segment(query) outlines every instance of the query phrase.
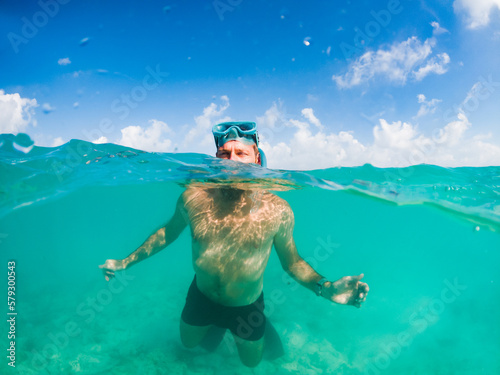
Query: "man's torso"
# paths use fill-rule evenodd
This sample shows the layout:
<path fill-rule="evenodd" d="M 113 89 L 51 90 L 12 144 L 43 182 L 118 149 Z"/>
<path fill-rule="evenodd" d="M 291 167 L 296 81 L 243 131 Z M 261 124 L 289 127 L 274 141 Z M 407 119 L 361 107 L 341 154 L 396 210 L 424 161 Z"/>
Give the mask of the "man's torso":
<path fill-rule="evenodd" d="M 279 228 L 284 210 L 288 207 L 285 201 L 275 195 L 262 191 L 244 191 L 233 189 L 220 189 L 190 188 L 182 195 L 191 230 L 193 264 L 197 277 L 198 288 L 210 299 L 223 305 L 232 306 L 242 306 L 254 302 L 262 292 L 263 274 L 268 261 L 274 238 Z"/>

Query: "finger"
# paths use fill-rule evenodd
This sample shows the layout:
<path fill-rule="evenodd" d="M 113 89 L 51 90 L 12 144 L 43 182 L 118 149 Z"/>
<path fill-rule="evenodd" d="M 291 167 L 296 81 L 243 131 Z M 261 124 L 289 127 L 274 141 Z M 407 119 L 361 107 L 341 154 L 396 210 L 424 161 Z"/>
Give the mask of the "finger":
<path fill-rule="evenodd" d="M 108 281 L 109 281 L 109 278 L 106 274 L 105 276 L 105 280 Z"/>
<path fill-rule="evenodd" d="M 97 266 L 101 269 L 105 267 L 105 264 L 103 264 L 101 265 Z"/>
<path fill-rule="evenodd" d="M 359 287 L 360 283 L 361 284 L 360 280 L 364 277 L 364 274 L 359 274 L 361 275 L 353 276 L 349 276 L 349 284 L 352 285 L 354 284 Z"/>
<path fill-rule="evenodd" d="M 369 290 L 369 289 L 368 285 L 364 283 L 360 283 L 358 286 L 358 292 L 360 293 L 367 294 Z"/>

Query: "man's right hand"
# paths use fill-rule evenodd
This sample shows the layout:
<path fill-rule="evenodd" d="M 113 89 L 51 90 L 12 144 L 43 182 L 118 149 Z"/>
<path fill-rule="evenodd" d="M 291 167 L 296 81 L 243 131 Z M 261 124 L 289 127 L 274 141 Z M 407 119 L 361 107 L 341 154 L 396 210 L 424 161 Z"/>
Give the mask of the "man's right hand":
<path fill-rule="evenodd" d="M 104 264 L 100 265 L 99 264 L 99 268 L 103 270 L 103 273 L 105 277 L 106 281 L 108 281 L 115 276 L 115 271 L 117 271 L 125 269 L 125 267 L 122 260 L 108 259 Z"/>

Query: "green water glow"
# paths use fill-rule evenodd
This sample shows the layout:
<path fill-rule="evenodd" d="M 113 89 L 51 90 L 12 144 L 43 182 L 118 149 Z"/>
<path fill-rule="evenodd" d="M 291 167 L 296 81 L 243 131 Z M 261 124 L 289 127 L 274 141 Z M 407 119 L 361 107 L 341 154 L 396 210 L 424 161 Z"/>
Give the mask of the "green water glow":
<path fill-rule="evenodd" d="M 33 374 L 342 374 L 500 374 L 500 167 L 449 169 L 426 165 L 402 169 L 380 169 L 367 165 L 355 168 L 337 168 L 304 172 L 271 170 L 214 159 L 205 155 L 146 153 L 111 144 L 97 145 L 75 140 L 57 148 L 19 148 L 13 135 L 1 135 L 0 140 L 0 261 L 6 275 L 8 259 L 16 261 L 16 369 L 0 364 L 8 373 Z M 97 266 L 109 258 L 123 258 L 136 249 L 147 237 L 170 218 L 179 195 L 188 183 L 224 184 L 237 182 L 249 188 L 270 189 L 289 202 L 296 216 L 295 238 L 300 254 L 328 279 L 363 273 L 371 291 L 362 309 L 331 304 L 299 286 L 285 275 L 274 252 L 267 267 L 264 288 L 268 314 L 283 340 L 286 356 L 274 361 L 264 361 L 252 371 L 240 364 L 233 342 L 225 340 L 215 353 L 181 347 L 178 325 L 187 290 L 193 276 L 188 229 L 169 248 L 132 268 L 112 287 L 106 282 Z M 4 348 L 8 349 L 6 334 L 2 334 Z"/>

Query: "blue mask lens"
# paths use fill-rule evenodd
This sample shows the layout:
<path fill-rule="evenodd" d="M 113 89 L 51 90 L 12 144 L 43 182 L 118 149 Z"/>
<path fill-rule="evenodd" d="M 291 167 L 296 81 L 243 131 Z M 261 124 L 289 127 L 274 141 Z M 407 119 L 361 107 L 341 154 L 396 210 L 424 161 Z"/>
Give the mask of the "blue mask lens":
<path fill-rule="evenodd" d="M 248 144 L 256 144 L 258 147 L 258 138 L 257 134 L 256 125 L 254 122 L 227 122 L 215 125 L 214 125 L 212 130 L 217 148 L 231 140 L 237 140 L 243 143 Z"/>

